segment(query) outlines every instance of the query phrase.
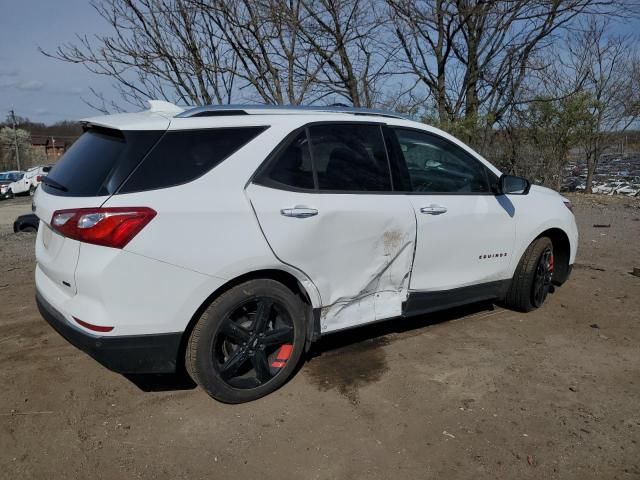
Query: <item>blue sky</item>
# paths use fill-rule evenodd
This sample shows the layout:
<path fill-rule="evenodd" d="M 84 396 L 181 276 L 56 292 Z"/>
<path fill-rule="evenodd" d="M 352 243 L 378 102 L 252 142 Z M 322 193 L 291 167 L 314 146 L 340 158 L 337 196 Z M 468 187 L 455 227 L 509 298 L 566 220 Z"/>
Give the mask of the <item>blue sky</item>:
<path fill-rule="evenodd" d="M 39 46 L 47 50 L 53 50 L 59 44 L 73 40 L 75 32 L 88 34 L 106 32 L 106 25 L 86 0 L 7 0 L 1 2 L 0 27 L 0 120 L 4 119 L 8 110 L 13 107 L 17 115 L 48 123 L 66 119 L 76 119 L 95 114 L 95 110 L 86 105 L 80 97 L 91 98 L 88 87 L 92 86 L 100 91 L 111 92 L 112 88 L 108 79 L 92 74 L 83 67 L 47 58 L 38 51 Z"/>
<path fill-rule="evenodd" d="M 1 4 L 0 27 L 0 120 L 4 119 L 9 109 L 14 108 L 17 115 L 48 123 L 66 119 L 73 120 L 97 114 L 81 98 L 91 99 L 90 86 L 112 98 L 114 91 L 109 79 L 88 72 L 83 66 L 66 63 L 46 57 L 38 51 L 38 47 L 48 50 L 53 50 L 62 43 L 73 41 L 76 33 L 89 35 L 109 32 L 108 27 L 86 0 L 2 0 Z M 620 31 L 635 33 L 640 29 L 640 20 L 620 27 Z"/>

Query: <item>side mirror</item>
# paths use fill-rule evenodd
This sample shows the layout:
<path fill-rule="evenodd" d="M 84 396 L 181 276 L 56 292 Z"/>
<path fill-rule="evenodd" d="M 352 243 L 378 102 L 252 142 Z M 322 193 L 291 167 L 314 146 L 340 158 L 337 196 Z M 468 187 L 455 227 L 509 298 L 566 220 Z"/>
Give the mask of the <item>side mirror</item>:
<path fill-rule="evenodd" d="M 524 195 L 528 194 L 531 186 L 530 182 L 526 179 L 522 177 L 509 175 L 502 175 L 499 180 L 498 187 L 498 194 L 509 194 Z"/>

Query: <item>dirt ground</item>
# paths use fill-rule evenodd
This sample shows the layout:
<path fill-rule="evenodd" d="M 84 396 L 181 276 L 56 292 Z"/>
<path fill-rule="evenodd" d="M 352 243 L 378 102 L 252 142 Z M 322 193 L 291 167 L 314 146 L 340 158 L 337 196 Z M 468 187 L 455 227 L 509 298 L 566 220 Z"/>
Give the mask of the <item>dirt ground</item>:
<path fill-rule="evenodd" d="M 34 234 L 10 234 L 13 217 L 30 209 L 28 197 L 0 203 L 0 478 L 154 478 L 161 479 L 238 478 L 283 479 L 499 478 L 640 479 L 640 279 L 628 273 L 640 264 L 640 199 L 582 196 L 572 197 L 582 237 L 576 267 L 570 281 L 555 292 L 541 310 L 522 315 L 486 304 L 410 320 L 400 319 L 325 338 L 289 384 L 262 400 L 238 406 L 221 405 L 187 383 L 164 379 L 147 380 L 141 387 L 106 369 L 62 340 L 39 316 L 33 300 Z M 593 224 L 610 224 L 610 228 L 594 228 Z"/>

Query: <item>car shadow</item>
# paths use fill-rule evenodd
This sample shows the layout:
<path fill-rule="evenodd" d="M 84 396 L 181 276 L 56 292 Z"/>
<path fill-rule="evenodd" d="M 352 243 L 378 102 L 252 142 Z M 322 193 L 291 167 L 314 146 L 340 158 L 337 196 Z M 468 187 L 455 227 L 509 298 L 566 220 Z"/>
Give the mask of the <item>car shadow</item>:
<path fill-rule="evenodd" d="M 195 389 L 197 385 L 184 370 L 179 372 L 167 374 L 124 374 L 123 376 L 144 392 L 155 392 L 178 391 Z"/>
<path fill-rule="evenodd" d="M 328 334 L 312 345 L 304 360 L 299 363 L 292 377 L 309 361 L 319 356 L 351 347 L 366 350 L 372 345 L 384 344 L 388 341 L 385 337 L 391 334 L 419 330 L 429 326 L 454 320 L 478 313 L 495 310 L 494 303 L 485 301 L 454 308 L 448 310 L 406 318 L 398 317 L 339 332 Z M 143 392 L 159 392 L 191 390 L 197 387 L 181 365 L 179 372 L 171 374 L 124 374 L 124 376 Z"/>
<path fill-rule="evenodd" d="M 360 343 L 380 338 L 395 333 L 401 333 L 421 329 L 429 326 L 454 320 L 478 313 L 495 310 L 494 302 L 484 301 L 432 313 L 407 317 L 397 317 L 369 324 L 359 327 L 339 332 L 328 334 L 312 345 L 309 355 L 312 358 L 321 354 Z"/>

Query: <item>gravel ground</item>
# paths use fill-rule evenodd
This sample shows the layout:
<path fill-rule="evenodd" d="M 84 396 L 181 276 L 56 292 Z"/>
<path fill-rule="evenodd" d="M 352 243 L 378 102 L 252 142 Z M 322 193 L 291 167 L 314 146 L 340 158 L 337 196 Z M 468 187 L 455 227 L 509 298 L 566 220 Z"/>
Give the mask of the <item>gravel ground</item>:
<path fill-rule="evenodd" d="M 259 401 L 238 406 L 221 405 L 182 380 L 159 378 L 136 384 L 104 368 L 65 342 L 39 317 L 33 299 L 34 234 L 10 234 L 13 217 L 29 211 L 29 198 L 0 202 L 0 398 L 0 478 L 217 478 L 305 479 L 474 478 L 558 478 L 581 479 L 640 478 L 640 279 L 628 273 L 640 264 L 640 200 L 614 197 L 572 196 L 582 238 L 577 263 L 570 281 L 553 295 L 541 310 L 522 315 L 490 305 L 479 305 L 409 320 L 396 320 L 325 338 L 293 379 L 279 391 Z"/>
<path fill-rule="evenodd" d="M 31 197 L 27 196 L 25 197 L 15 197 L 14 199 L 6 200 L 0 200 L 0 235 L 7 233 L 13 232 L 13 221 L 20 215 L 31 213 Z"/>

